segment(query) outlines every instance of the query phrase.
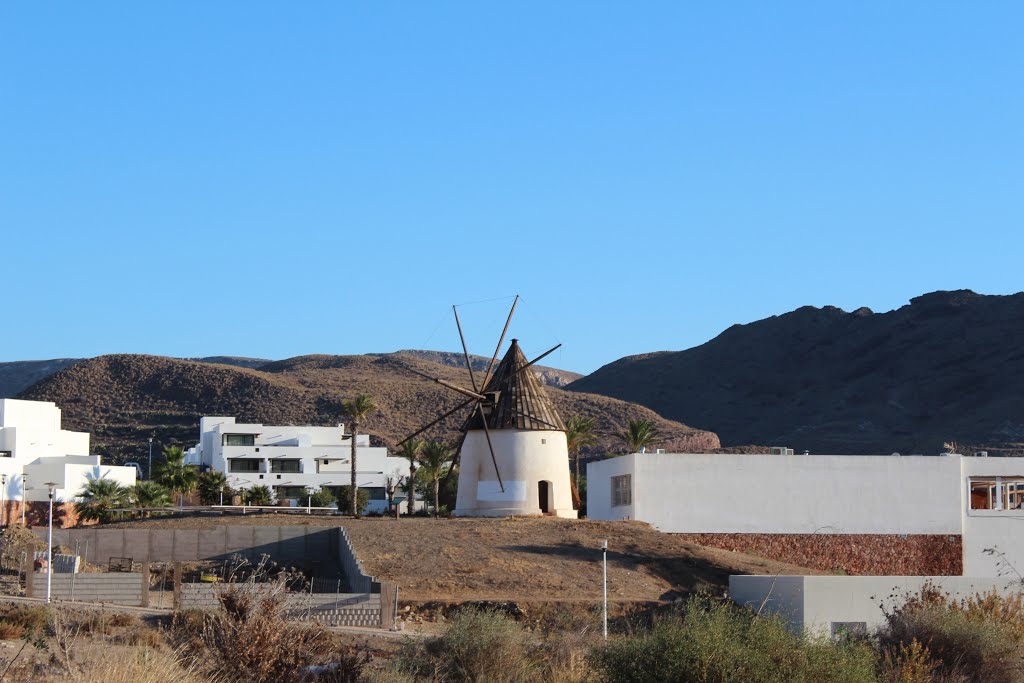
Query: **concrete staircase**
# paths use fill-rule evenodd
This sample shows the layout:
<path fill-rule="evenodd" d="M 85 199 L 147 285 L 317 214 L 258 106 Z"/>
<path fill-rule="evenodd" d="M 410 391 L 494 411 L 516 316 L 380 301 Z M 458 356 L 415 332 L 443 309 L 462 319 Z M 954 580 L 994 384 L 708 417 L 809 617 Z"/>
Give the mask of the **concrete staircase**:
<path fill-rule="evenodd" d="M 297 609 L 289 611 L 288 616 L 294 619 L 315 621 L 328 626 L 352 626 L 376 628 L 381 627 L 381 603 L 379 594 L 370 594 L 345 599 L 332 603 L 323 604 L 303 610 Z"/>

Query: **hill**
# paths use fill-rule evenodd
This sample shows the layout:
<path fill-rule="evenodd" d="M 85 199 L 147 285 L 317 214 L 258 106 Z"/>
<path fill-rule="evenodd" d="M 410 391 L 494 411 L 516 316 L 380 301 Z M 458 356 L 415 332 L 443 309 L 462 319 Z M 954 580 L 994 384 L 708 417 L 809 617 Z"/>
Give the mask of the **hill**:
<path fill-rule="evenodd" d="M 688 542 L 678 535 L 661 533 L 638 521 L 610 522 L 550 518 L 450 519 L 403 518 L 399 521 L 384 518 L 355 520 L 335 517 L 252 514 L 240 517 L 153 519 L 111 524 L 108 528 L 151 528 L 198 529 L 229 525 L 284 525 L 343 526 L 365 570 L 373 576 L 399 583 L 403 600 L 422 601 L 427 600 L 600 601 L 601 589 L 600 544 L 605 539 L 609 542 L 608 565 L 609 598 L 614 602 L 666 600 L 701 589 L 721 594 L 727 588 L 729 574 L 816 574 L 821 572 L 752 555 L 705 547 Z"/>
<path fill-rule="evenodd" d="M 852 453 L 939 452 L 944 441 L 956 440 L 964 451 L 977 448 L 1013 455 L 1024 453 L 1024 350 L 1017 341 L 1024 336 L 1024 293 L 1007 296 L 987 296 L 965 290 L 927 294 L 892 312 L 874 313 L 865 307 L 849 313 L 834 307 L 807 307 L 746 325 L 734 325 L 709 342 L 688 350 L 625 357 L 569 385 L 568 390 L 601 394 L 643 404 L 666 417 L 717 432 L 725 446 L 754 443 L 791 446 L 799 451 Z"/>
<path fill-rule="evenodd" d="M 257 369 L 145 355 L 112 355 L 82 360 L 38 382 L 20 394 L 20 398 L 54 401 L 62 408 L 65 428 L 92 432 L 94 451 L 112 457 L 114 462 L 144 457 L 151 434 L 158 444 L 177 443 L 191 446 L 198 438 L 198 419 L 203 415 L 234 415 L 243 421 L 270 424 L 302 424 L 329 425 L 344 421 L 342 401 L 359 393 L 371 394 L 381 408 L 363 428 L 379 443 L 391 445 L 460 402 L 456 394 L 410 372 L 410 368 L 457 383 L 465 383 L 464 370 L 422 358 L 420 354 L 393 353 L 380 355 L 335 356 L 312 355 L 265 363 Z M 603 436 L 596 453 L 619 448 L 613 433 L 622 430 L 629 418 L 643 417 L 655 421 L 673 446 L 693 450 L 711 450 L 719 445 L 716 435 L 662 418 L 647 408 L 610 398 L 548 387 L 547 391 L 564 417 L 577 413 L 595 416 Z M 455 440 L 459 421 L 454 418 L 432 435 Z"/>

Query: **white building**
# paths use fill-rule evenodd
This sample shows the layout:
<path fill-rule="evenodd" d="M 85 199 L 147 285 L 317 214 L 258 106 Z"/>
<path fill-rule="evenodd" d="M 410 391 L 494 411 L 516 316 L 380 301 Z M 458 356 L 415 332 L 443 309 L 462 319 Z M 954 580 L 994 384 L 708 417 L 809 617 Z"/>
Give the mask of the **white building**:
<path fill-rule="evenodd" d="M 1024 568 L 1024 458 L 941 456 L 868 456 L 642 453 L 588 463 L 588 517 L 599 520 L 633 519 L 647 522 L 661 531 L 701 535 L 701 542 L 712 544 L 719 535 L 739 549 L 745 537 L 763 544 L 764 536 L 788 535 L 787 544 L 820 544 L 824 535 L 843 545 L 844 552 L 861 552 L 876 558 L 881 569 L 857 573 L 884 574 L 945 573 L 976 577 L 999 577 Z M 936 560 L 950 571 L 924 571 Z M 906 571 L 908 554 L 925 548 Z M 959 556 L 933 557 L 940 552 Z M 842 539 L 856 534 L 855 543 Z"/>
<path fill-rule="evenodd" d="M 48 501 L 49 490 L 46 483 L 56 483 L 55 502 L 74 502 L 82 489 L 91 479 L 110 479 L 126 486 L 135 485 L 136 469 L 132 467 L 102 465 L 99 455 L 89 455 L 90 434 L 61 429 L 61 410 L 52 402 L 0 399 L 0 477 L 7 481 L 2 486 L 4 506 L 10 512 L 15 503 Z"/>
<path fill-rule="evenodd" d="M 237 423 L 235 418 L 208 416 L 200 419 L 200 442 L 186 452 L 186 462 L 226 474 L 229 486 L 236 489 L 245 489 L 261 485 L 271 488 L 277 501 L 292 499 L 304 505 L 308 490 L 322 487 L 334 489 L 351 484 L 351 435 L 346 435 L 342 424 L 332 427 L 300 426 L 277 426 Z M 369 435 L 357 435 L 357 486 L 368 491 L 370 500 L 366 512 L 382 512 L 386 510 L 385 480 L 389 476 L 408 476 L 409 464 L 404 458 L 389 457 L 386 448 L 370 446 Z M 396 495 L 395 502 L 405 499 L 404 491 Z"/>
<path fill-rule="evenodd" d="M 525 369 L 528 363 L 514 338 L 510 348 L 483 390 L 488 400 L 482 404 L 483 418 L 478 411 L 472 414 L 463 428 L 466 434 L 460 453 L 459 485 L 454 515 L 488 517 L 518 515 L 547 515 L 576 518 L 569 475 L 569 459 L 563 423 L 533 372 Z"/>

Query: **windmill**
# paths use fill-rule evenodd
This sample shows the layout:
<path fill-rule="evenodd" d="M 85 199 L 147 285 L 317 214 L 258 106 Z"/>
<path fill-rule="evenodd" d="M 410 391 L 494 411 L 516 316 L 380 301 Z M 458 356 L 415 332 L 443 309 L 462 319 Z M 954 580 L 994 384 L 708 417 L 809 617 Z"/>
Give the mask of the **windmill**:
<path fill-rule="evenodd" d="M 497 362 L 518 302 L 516 295 L 494 352 L 482 377 L 474 373 L 456 305 L 453 312 L 463 351 L 469 387 L 458 385 L 405 366 L 411 372 L 434 382 L 465 397 L 462 402 L 400 441 L 399 446 L 463 411 L 461 438 L 455 456 L 457 462 L 461 460 L 456 515 L 475 516 L 502 516 L 512 514 L 557 514 L 561 516 L 577 516 L 572 506 L 568 470 L 568 452 L 565 443 L 564 425 L 536 377 L 529 368 L 559 348 L 559 344 L 528 362 L 514 338 L 501 362 Z"/>

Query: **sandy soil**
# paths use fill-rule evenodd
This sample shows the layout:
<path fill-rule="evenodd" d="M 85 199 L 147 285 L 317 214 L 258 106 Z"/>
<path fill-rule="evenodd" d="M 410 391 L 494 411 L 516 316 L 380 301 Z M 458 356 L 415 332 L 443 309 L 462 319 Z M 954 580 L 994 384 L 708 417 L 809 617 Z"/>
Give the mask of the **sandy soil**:
<path fill-rule="evenodd" d="M 594 601 L 601 598 L 601 540 L 608 539 L 609 597 L 614 600 L 645 601 L 673 599 L 684 593 L 704 589 L 721 594 L 727 586 L 729 574 L 815 574 L 820 572 L 748 555 L 695 545 L 654 530 L 645 523 L 562 520 L 553 518 L 462 519 L 354 519 L 267 514 L 239 517 L 148 520 L 110 526 L 195 529 L 231 524 L 345 526 L 365 569 L 375 577 L 398 582 L 403 600 L 491 600 Z"/>

